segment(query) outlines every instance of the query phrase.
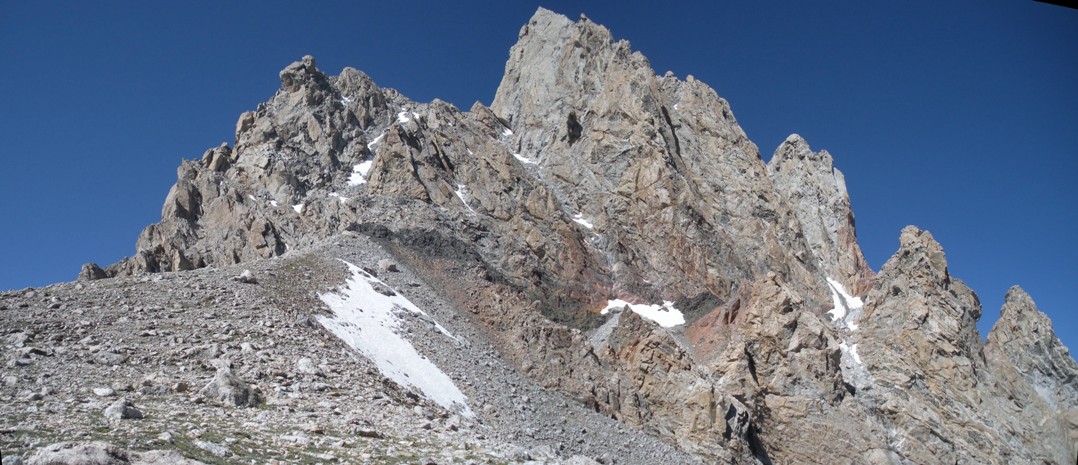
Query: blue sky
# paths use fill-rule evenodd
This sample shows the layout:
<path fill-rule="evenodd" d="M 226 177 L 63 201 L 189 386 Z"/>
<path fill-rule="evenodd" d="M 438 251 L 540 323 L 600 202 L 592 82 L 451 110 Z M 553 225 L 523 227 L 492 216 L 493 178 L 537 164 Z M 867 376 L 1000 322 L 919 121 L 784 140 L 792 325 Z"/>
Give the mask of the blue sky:
<path fill-rule="evenodd" d="M 731 102 L 736 117 L 767 159 L 788 133 L 800 133 L 816 150 L 828 149 L 846 174 L 861 245 L 875 270 L 896 250 L 899 231 L 909 223 L 930 230 L 946 249 L 952 274 L 967 281 L 984 303 L 982 333 L 995 321 L 1007 287 L 1021 284 L 1053 319 L 1056 331 L 1069 347 L 1078 347 L 1078 247 L 1078 11 L 1031 1 L 905 2 L 697 2 L 553 2 L 542 5 L 574 18 L 583 12 L 649 57 L 657 73 L 693 74 Z M 82 262 L 111 263 L 133 252 L 138 232 L 156 219 L 181 159 L 198 158 L 205 149 L 232 140 L 236 118 L 276 92 L 278 70 L 307 53 L 317 57 L 320 68 L 333 74 L 350 65 L 417 100 L 443 99 L 466 109 L 475 101 L 491 102 L 518 31 L 540 2 L 316 2 L 142 2 L 0 2 L 0 140 L 4 140 L 0 173 L 0 290 L 73 280 Z"/>

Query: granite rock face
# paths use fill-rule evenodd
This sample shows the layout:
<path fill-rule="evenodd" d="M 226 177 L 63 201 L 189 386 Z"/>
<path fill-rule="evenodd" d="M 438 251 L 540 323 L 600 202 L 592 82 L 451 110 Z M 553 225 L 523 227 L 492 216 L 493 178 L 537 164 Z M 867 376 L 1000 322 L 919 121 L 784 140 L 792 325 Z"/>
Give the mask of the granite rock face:
<path fill-rule="evenodd" d="M 1039 310 L 1029 295 L 1018 286 L 1014 286 L 1008 292 L 998 320 L 989 333 L 984 351 L 988 364 L 1004 382 L 1007 395 L 1016 401 L 1010 408 L 1021 410 L 1023 414 L 1033 417 L 1037 415 L 1048 422 L 1046 430 L 1059 430 L 1057 434 L 1043 436 L 1046 461 L 1067 459 L 1078 455 L 1078 368 L 1068 349 L 1056 338 L 1050 319 Z M 1054 457 L 1048 454 L 1053 450 L 1067 453 Z"/>
<path fill-rule="evenodd" d="M 854 217 L 842 172 L 834 167 L 831 155 L 826 151 L 813 152 L 806 141 L 797 134 L 793 134 L 776 150 L 767 165 L 768 173 L 774 182 L 780 196 L 794 211 L 820 271 L 837 280 L 853 292 L 859 294 L 868 289 L 873 273 L 865 261 L 856 238 Z"/>
<path fill-rule="evenodd" d="M 577 22 L 541 8 L 521 30 L 493 102 L 463 111 L 445 102 L 416 103 L 351 68 L 329 77 L 309 55 L 281 70 L 277 95 L 237 121 L 235 142 L 211 148 L 198 160 L 184 162 L 162 210 L 162 220 L 142 231 L 134 256 L 104 269 L 87 266 L 80 275 L 84 280 L 255 263 L 312 252 L 329 261 L 324 241 L 373 241 L 393 254 L 365 268 L 372 278 L 413 269 L 462 320 L 489 339 L 490 348 L 544 389 L 675 447 L 697 460 L 730 463 L 1071 463 L 1078 438 L 1078 367 L 1027 294 L 1014 288 L 986 346 L 975 328 L 982 311 L 976 294 L 949 273 L 943 249 L 928 232 L 909 226 L 900 235 L 900 248 L 876 275 L 868 266 L 857 243 L 853 211 L 843 176 L 828 151 L 814 152 L 803 138 L 792 134 L 766 164 L 719 94 L 691 76 L 657 75 L 645 57 L 586 17 Z M 613 300 L 681 309 L 686 323 L 663 326 L 629 308 L 611 307 Z M 202 393 L 233 405 L 247 405 L 221 393 Z M 276 278 L 261 273 L 252 293 Z"/>

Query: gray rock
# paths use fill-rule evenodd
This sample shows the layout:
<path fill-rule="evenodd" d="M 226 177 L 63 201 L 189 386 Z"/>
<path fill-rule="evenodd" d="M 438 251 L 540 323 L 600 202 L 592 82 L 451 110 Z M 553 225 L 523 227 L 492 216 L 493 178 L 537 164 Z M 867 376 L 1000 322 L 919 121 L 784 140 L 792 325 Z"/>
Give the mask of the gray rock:
<path fill-rule="evenodd" d="M 125 397 L 122 397 L 109 405 L 104 411 L 104 416 L 111 420 L 143 419 L 143 413 L 129 400 Z"/>
<path fill-rule="evenodd" d="M 139 453 L 137 460 L 133 461 L 131 465 L 206 465 L 202 462 L 187 458 L 178 452 L 170 450 L 166 451 L 155 450 L 146 452 Z"/>
<path fill-rule="evenodd" d="M 124 465 L 130 463 L 131 458 L 128 452 L 104 442 L 87 442 L 83 443 L 71 442 L 61 442 L 44 447 L 33 454 L 27 461 L 28 465 Z"/>
<path fill-rule="evenodd" d="M 261 393 L 256 389 L 236 376 L 228 369 L 218 369 L 214 378 L 203 388 L 198 393 L 204 397 L 215 400 L 227 406 L 240 407 L 254 407 L 260 405 L 263 401 Z"/>
<path fill-rule="evenodd" d="M 162 451 L 156 450 L 139 453 L 124 450 L 106 442 L 61 442 L 44 447 L 33 454 L 27 461 L 28 465 L 204 465 L 203 462 L 189 459 L 174 451 Z M 8 465 L 9 460 L 5 456 L 4 465 Z M 21 461 L 11 463 L 23 463 Z"/>
<path fill-rule="evenodd" d="M 80 281 L 88 281 L 108 278 L 109 276 L 106 272 L 95 263 L 87 263 L 82 266 L 77 279 Z"/>
<path fill-rule="evenodd" d="M 95 388 L 92 390 L 95 395 L 101 397 L 111 397 L 116 395 L 116 391 L 114 389 L 105 387 L 107 388 Z"/>
<path fill-rule="evenodd" d="M 396 263 L 390 260 L 386 259 L 382 259 L 378 261 L 378 267 L 380 271 L 387 272 L 394 272 L 398 271 Z"/>
<path fill-rule="evenodd" d="M 313 360 L 307 357 L 303 357 L 296 361 L 296 369 L 299 373 L 320 376 L 324 376 L 324 372 L 314 364 Z"/>
<path fill-rule="evenodd" d="M 126 362 L 129 357 L 124 354 L 120 354 L 109 351 L 104 351 L 94 355 L 94 361 L 97 363 L 108 366 L 120 365 Z"/>
<path fill-rule="evenodd" d="M 862 294 L 870 284 L 873 273 L 866 263 L 856 239 L 854 217 L 842 172 L 834 167 L 832 157 L 827 151 L 813 152 L 806 141 L 799 135 L 793 134 L 776 150 L 767 166 L 768 174 L 772 179 L 780 196 L 795 212 L 817 268 L 825 275 L 843 284 L 848 290 L 856 295 Z"/>
<path fill-rule="evenodd" d="M 245 270 L 240 274 L 233 279 L 242 283 L 252 284 L 256 284 L 257 280 L 254 275 L 250 270 Z"/>
<path fill-rule="evenodd" d="M 208 441 L 197 440 L 193 443 L 199 448 L 207 451 L 215 456 L 225 458 L 233 455 L 232 451 L 228 447 Z"/>

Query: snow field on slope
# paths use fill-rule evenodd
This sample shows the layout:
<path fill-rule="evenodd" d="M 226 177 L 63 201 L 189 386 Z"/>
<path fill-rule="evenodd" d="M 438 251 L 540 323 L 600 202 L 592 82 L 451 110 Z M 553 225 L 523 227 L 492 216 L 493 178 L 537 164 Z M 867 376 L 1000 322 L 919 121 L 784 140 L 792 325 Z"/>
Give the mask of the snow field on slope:
<path fill-rule="evenodd" d="M 468 417 L 475 416 L 467 404 L 467 398 L 447 375 L 429 360 L 417 352 L 414 346 L 399 334 L 400 326 L 399 312 L 409 312 L 420 315 L 429 320 L 425 312 L 383 282 L 354 265 L 343 261 L 349 268 L 351 275 L 344 286 L 337 291 L 320 294 L 320 299 L 334 312 L 332 317 L 319 316 L 318 321 L 331 332 L 374 363 L 383 375 L 403 386 L 416 388 L 426 397 L 450 411 L 454 411 Z M 442 334 L 452 339 L 458 340 L 439 324 L 431 320 L 434 327 Z"/>
<path fill-rule="evenodd" d="M 686 324 L 682 312 L 673 306 L 673 302 L 665 301 L 661 305 L 657 304 L 633 304 L 620 299 L 609 300 L 607 306 L 599 313 L 605 315 L 612 311 L 619 311 L 627 305 L 631 311 L 644 318 L 653 321 L 665 328 Z"/>

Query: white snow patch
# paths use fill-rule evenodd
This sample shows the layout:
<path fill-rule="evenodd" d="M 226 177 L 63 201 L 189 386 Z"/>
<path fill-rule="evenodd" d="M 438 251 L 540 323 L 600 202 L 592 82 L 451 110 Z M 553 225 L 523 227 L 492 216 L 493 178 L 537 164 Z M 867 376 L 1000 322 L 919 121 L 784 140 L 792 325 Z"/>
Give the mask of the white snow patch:
<path fill-rule="evenodd" d="M 297 213 L 302 213 L 303 210 L 305 205 L 304 203 L 300 203 L 292 206 L 292 207 L 296 212 Z"/>
<path fill-rule="evenodd" d="M 520 154 L 516 153 L 513 153 L 513 156 L 520 161 L 525 164 L 538 164 L 538 161 L 533 160 L 525 157 Z"/>
<path fill-rule="evenodd" d="M 850 356 L 857 366 L 862 366 L 862 362 L 857 351 L 857 344 L 848 344 L 844 340 L 839 346 L 841 351 L 845 354 Z"/>
<path fill-rule="evenodd" d="M 419 119 L 419 114 L 415 112 L 409 112 L 408 110 L 402 109 L 397 115 L 397 121 L 401 124 L 407 123 L 413 119 Z"/>
<path fill-rule="evenodd" d="M 351 98 L 343 96 L 342 96 L 340 100 L 340 102 L 343 106 L 344 105 L 351 102 L 352 101 Z"/>
<path fill-rule="evenodd" d="M 589 222 L 583 218 L 583 214 L 576 214 L 573 219 L 573 221 L 589 229 L 593 229 L 594 228 L 593 224 Z"/>
<path fill-rule="evenodd" d="M 627 306 L 635 313 L 646 319 L 653 321 L 663 327 L 667 328 L 685 324 L 685 320 L 682 312 L 673 306 L 673 302 L 665 301 L 661 305 L 657 304 L 633 304 L 620 299 L 608 300 L 608 304 L 600 313 L 605 315 L 612 311 L 618 311 Z"/>
<path fill-rule="evenodd" d="M 508 128 L 505 128 L 503 131 L 502 135 L 505 136 L 510 136 L 514 134 L 512 130 Z"/>
<path fill-rule="evenodd" d="M 854 321 L 863 307 L 863 302 L 860 298 L 852 296 L 847 292 L 843 285 L 832 278 L 828 277 L 826 280 L 831 290 L 833 301 L 833 308 L 827 312 L 831 317 L 833 322 L 842 321 L 845 326 L 851 330 L 857 330 L 858 326 Z"/>
<path fill-rule="evenodd" d="M 373 163 L 373 160 L 366 160 L 354 166 L 352 172 L 349 177 L 348 184 L 350 186 L 357 186 L 366 183 L 366 177 Z"/>
<path fill-rule="evenodd" d="M 330 198 L 331 197 L 339 198 L 338 199 L 342 204 L 347 202 L 351 199 L 348 197 L 340 196 L 338 193 L 334 192 L 329 194 Z"/>
<path fill-rule="evenodd" d="M 336 292 L 320 294 L 320 298 L 333 312 L 333 317 L 319 316 L 318 321 L 331 332 L 373 362 L 383 375 L 403 386 L 416 388 L 426 397 L 447 409 L 468 417 L 475 416 L 467 404 L 467 398 L 444 372 L 417 351 L 413 345 L 399 334 L 401 321 L 398 315 L 404 312 L 420 315 L 422 319 L 430 321 L 439 332 L 453 339 L 458 340 L 436 322 L 430 320 L 426 313 L 383 282 L 351 263 L 345 262 L 351 272 L 351 276 L 343 287 Z"/>
<path fill-rule="evenodd" d="M 470 212 L 474 214 L 475 210 L 469 205 L 467 199 L 468 195 L 466 186 L 462 184 L 458 184 L 455 193 L 467 209 Z"/>
<path fill-rule="evenodd" d="M 368 151 L 372 151 L 374 146 L 380 142 L 380 141 L 384 138 L 385 134 L 383 131 L 383 133 L 379 135 L 374 139 L 367 144 Z"/>
<path fill-rule="evenodd" d="M 269 202 L 272 207 L 278 207 L 279 205 L 277 201 L 276 200 L 272 200 Z"/>

